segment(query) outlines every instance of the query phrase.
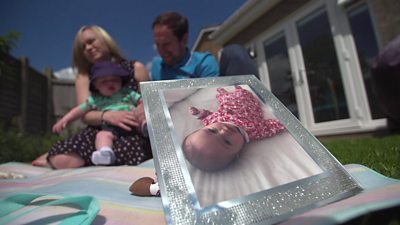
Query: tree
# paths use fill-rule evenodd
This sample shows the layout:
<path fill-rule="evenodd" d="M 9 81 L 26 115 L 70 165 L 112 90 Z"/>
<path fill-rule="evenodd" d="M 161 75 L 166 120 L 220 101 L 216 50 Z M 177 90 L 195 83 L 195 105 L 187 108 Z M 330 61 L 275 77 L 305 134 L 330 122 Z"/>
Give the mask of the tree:
<path fill-rule="evenodd" d="M 16 47 L 16 44 L 20 37 L 20 33 L 13 31 L 9 31 L 8 33 L 3 36 L 0 36 L 0 52 L 2 52 L 8 54 L 9 54 L 12 49 Z"/>

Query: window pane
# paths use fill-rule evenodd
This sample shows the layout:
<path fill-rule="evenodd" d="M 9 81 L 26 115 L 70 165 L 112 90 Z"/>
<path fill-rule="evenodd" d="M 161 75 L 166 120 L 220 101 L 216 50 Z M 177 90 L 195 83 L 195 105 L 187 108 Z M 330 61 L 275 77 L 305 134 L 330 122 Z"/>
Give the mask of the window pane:
<path fill-rule="evenodd" d="M 282 33 L 275 37 L 271 39 L 264 43 L 264 48 L 268 70 L 268 72 L 271 84 L 271 91 L 298 119 L 298 111 L 292 79 L 287 47 L 286 44 L 284 35 Z"/>
<path fill-rule="evenodd" d="M 369 12 L 366 4 L 362 4 L 362 5 L 348 12 L 348 15 L 353 37 L 356 45 L 358 56 L 362 72 L 365 87 L 369 103 L 371 114 L 373 119 L 383 118 L 384 116 L 376 96 L 373 92 L 371 72 L 371 64 L 373 59 L 378 53 L 378 49 L 377 42 L 375 37 Z"/>
<path fill-rule="evenodd" d="M 301 47 L 305 65 L 310 94 L 314 115 L 315 122 L 321 122 L 349 118 L 348 108 L 340 72 L 336 55 L 335 47 L 333 41 L 330 26 L 325 9 L 320 9 L 297 22 L 297 27 L 299 35 Z"/>

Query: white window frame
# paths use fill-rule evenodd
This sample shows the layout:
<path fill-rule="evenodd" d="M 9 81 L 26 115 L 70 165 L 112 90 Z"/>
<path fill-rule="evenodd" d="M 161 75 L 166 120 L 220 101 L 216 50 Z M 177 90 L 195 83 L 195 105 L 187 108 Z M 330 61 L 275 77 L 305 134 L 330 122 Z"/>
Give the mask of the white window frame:
<path fill-rule="evenodd" d="M 365 89 L 356 49 L 347 17 L 347 9 L 336 2 L 331 0 L 315 0 L 304 5 L 295 12 L 276 24 L 253 39 L 251 43 L 255 46 L 257 54 L 257 62 L 259 67 L 261 80 L 269 90 L 271 89 L 264 51 L 263 43 L 280 32 L 283 32 L 285 36 L 293 79 L 297 83 L 303 83 L 300 85 L 294 85 L 300 120 L 308 129 L 316 135 L 328 135 L 370 131 L 386 127 L 386 119 L 381 119 L 373 120 L 369 109 L 368 100 Z M 349 118 L 347 119 L 316 123 L 314 122 L 310 96 L 309 95 L 307 79 L 304 73 L 305 69 L 296 28 L 296 21 L 297 21 L 320 7 L 324 7 L 331 25 L 331 29 L 338 60 L 339 69 L 341 73 L 344 90 L 349 111 Z M 361 1 L 366 2 L 369 9 L 368 1 Z M 370 11 L 371 17 L 373 16 Z"/>

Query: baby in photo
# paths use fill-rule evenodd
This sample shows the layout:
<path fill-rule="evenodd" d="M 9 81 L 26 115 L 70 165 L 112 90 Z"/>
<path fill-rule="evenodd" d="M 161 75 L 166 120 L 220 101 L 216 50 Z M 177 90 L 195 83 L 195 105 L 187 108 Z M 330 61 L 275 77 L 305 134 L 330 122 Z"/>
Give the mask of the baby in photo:
<path fill-rule="evenodd" d="M 190 113 L 202 121 L 204 127 L 197 130 L 186 136 L 181 146 L 187 160 L 194 166 L 201 170 L 210 172 L 222 169 L 229 165 L 234 159 L 238 157 L 245 144 L 253 141 L 271 137 L 281 132 L 286 128 L 276 119 L 268 119 L 264 118 L 262 108 L 258 99 L 249 91 L 239 86 L 235 86 L 235 91 L 229 92 L 222 88 L 218 88 L 216 98 L 219 104 L 218 109 L 214 112 L 204 109 L 198 109 L 195 107 L 190 107 Z"/>

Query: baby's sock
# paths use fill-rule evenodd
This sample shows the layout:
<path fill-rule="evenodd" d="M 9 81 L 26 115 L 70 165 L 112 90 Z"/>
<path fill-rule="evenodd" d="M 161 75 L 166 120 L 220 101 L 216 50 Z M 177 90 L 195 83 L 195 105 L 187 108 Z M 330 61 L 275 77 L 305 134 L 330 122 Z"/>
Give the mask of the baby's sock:
<path fill-rule="evenodd" d="M 115 155 L 113 151 L 110 147 L 101 147 L 100 149 L 92 153 L 92 155 L 91 159 L 94 165 L 110 165 L 114 163 L 115 159 Z"/>

